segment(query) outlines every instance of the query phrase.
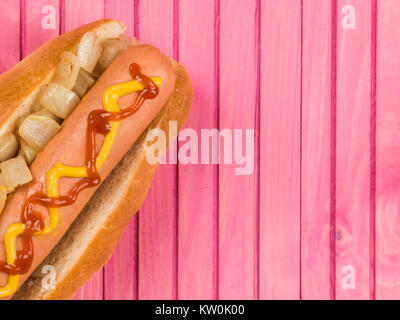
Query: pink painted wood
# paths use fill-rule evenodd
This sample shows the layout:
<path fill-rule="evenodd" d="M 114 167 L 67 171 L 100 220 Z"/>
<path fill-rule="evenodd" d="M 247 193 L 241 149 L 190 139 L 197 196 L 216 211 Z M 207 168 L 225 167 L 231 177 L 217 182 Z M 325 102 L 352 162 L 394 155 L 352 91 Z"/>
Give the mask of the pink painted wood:
<path fill-rule="evenodd" d="M 139 299 L 175 299 L 177 295 L 177 262 L 177 240 L 176 236 L 177 226 L 177 164 L 162 164 L 158 169 L 148 196 L 140 212 L 139 221 Z M 178 40 L 174 32 L 174 0 L 159 1 L 151 0 L 149 1 L 140 1 L 139 7 L 138 36 L 140 41 L 154 45 L 167 55 L 174 57 L 174 40 Z"/>
<path fill-rule="evenodd" d="M 253 175 L 235 176 L 235 165 L 191 164 L 161 164 L 147 199 L 139 215 L 134 218 L 123 235 L 110 262 L 77 293 L 74 299 L 258 299 L 400 299 L 400 267 L 398 182 L 400 178 L 400 143 L 397 132 L 400 122 L 400 56 L 399 37 L 400 5 L 397 0 L 279 0 L 221 1 L 169 0 L 11 0 L 0 2 L 0 40 L 8 45 L 0 53 L 0 73 L 5 71 L 49 39 L 85 23 L 105 17 L 121 19 L 127 25 L 129 34 L 138 36 L 142 42 L 154 44 L 167 54 L 181 61 L 192 77 L 195 93 L 193 108 L 187 126 L 201 136 L 201 129 L 255 129 L 255 165 Z M 350 4 L 356 11 L 356 29 L 344 29 L 342 23 Z M 53 28 L 42 28 L 42 22 L 51 5 L 57 17 Z M 356 277 L 355 288 L 346 288 L 346 276 L 354 270 Z M 189 130 L 181 134 L 180 147 L 185 147 Z"/>
<path fill-rule="evenodd" d="M 338 7 L 337 90 L 337 121 L 336 194 L 336 295 L 337 299 L 368 299 L 370 295 L 370 265 L 369 236 L 369 226 L 370 204 L 370 110 L 370 86 L 371 76 L 370 72 L 371 44 L 371 1 L 359 0 L 339 0 Z M 356 29 L 344 29 L 341 22 L 348 23 L 346 17 L 351 9 L 349 5 L 357 9 Z M 356 275 L 356 285 L 352 290 L 346 280 L 346 275 L 354 271 Z"/>
<path fill-rule="evenodd" d="M 301 1 L 285 0 L 264 2 L 261 7 L 261 80 L 260 177 L 260 299 L 298 299 L 300 295 L 300 149 L 301 57 Z"/>
<path fill-rule="evenodd" d="M 302 152 L 301 229 L 301 298 L 306 299 L 330 299 L 330 243 L 329 239 L 330 191 L 330 127 L 331 123 L 330 114 L 331 69 L 330 65 L 331 59 L 331 1 L 321 1 L 303 0 L 303 13 L 302 86 Z"/>
<path fill-rule="evenodd" d="M 218 286 L 220 299 L 254 299 L 258 297 L 258 276 L 256 263 L 258 256 L 257 221 L 258 216 L 256 191 L 258 187 L 256 176 L 253 169 L 249 175 L 237 175 L 237 166 L 230 164 L 224 164 L 226 154 L 221 150 L 221 163 L 219 167 L 219 242 L 218 255 L 219 261 Z M 229 129 L 233 132 L 236 128 L 253 129 L 256 123 L 257 97 L 257 82 L 258 32 L 257 1 L 234 2 L 228 1 L 222 1 L 220 6 L 219 79 L 220 92 L 219 97 L 220 108 L 219 115 L 219 125 L 221 129 Z M 237 153 L 252 152 L 248 150 L 231 150 L 233 157 Z M 237 196 L 241 194 L 248 194 L 245 198 Z M 246 134 L 242 133 L 242 138 L 245 142 Z M 220 143 L 226 144 L 225 138 Z M 236 77 L 239 72 L 242 77 Z"/>
<path fill-rule="evenodd" d="M 126 33 L 131 36 L 134 36 L 135 12 L 134 0 L 126 0 L 118 1 L 108 0 L 104 0 L 104 18 L 109 19 L 117 19 L 124 23 L 127 28 Z"/>
<path fill-rule="evenodd" d="M 22 40 L 22 55 L 25 56 L 32 52 L 47 41 L 59 35 L 60 31 L 59 10 L 59 0 L 53 0 L 49 1 L 45 0 L 25 0 L 25 9 L 23 13 L 23 18 L 25 21 L 23 24 L 23 29 L 24 36 Z M 50 16 L 54 11 L 55 17 L 54 22 L 43 18 L 47 16 Z M 27 36 L 27 30 L 29 30 L 30 36 Z M 42 23 L 44 24 L 45 28 L 43 28 Z"/>
<path fill-rule="evenodd" d="M 207 299 L 218 298 L 218 190 L 217 183 L 218 173 L 216 165 L 179 164 L 178 217 L 178 299 Z M 179 4 L 179 58 L 181 62 L 187 69 L 193 81 L 194 93 L 194 100 L 187 126 L 194 129 L 199 133 L 201 129 L 209 129 L 218 128 L 218 101 L 217 97 L 218 75 L 218 53 L 215 46 L 218 36 L 215 32 L 217 14 L 219 14 L 219 9 L 212 0 L 199 1 L 181 0 Z"/>
<path fill-rule="evenodd" d="M 7 44 L 4 49 L 0 51 L 0 72 L 2 73 L 17 63 L 20 59 L 20 4 L 19 0 L 14 0 L 6 2 L 0 2 L 0 38 Z"/>
<path fill-rule="evenodd" d="M 104 18 L 104 0 L 90 0 L 86 1 L 74 0 L 64 0 L 64 11 L 65 16 L 64 17 L 65 31 L 68 31 L 84 24 Z"/>
<path fill-rule="evenodd" d="M 400 173 L 399 161 L 400 157 L 400 141 L 398 133 L 400 122 L 400 66 L 398 62 L 400 58 L 400 46 L 397 40 L 400 35 L 399 23 L 400 15 L 400 5 L 398 1 L 389 0 L 383 2 L 378 0 L 378 44 L 377 93 L 376 162 L 376 286 L 376 299 L 400 299 L 400 259 L 399 214 L 400 202 L 398 197 Z"/>

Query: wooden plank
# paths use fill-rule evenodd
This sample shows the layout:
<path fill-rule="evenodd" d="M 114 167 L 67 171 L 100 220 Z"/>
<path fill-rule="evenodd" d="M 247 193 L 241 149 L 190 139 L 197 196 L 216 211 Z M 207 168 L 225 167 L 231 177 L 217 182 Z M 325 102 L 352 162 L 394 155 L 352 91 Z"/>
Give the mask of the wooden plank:
<path fill-rule="evenodd" d="M 370 254 L 369 249 L 369 230 L 370 196 L 370 150 L 369 146 L 370 136 L 370 96 L 371 20 L 371 0 L 338 0 L 338 9 L 337 106 L 337 149 L 336 172 L 336 228 L 337 232 L 336 249 L 336 299 L 368 299 L 370 294 L 369 273 Z"/>
<path fill-rule="evenodd" d="M 16 64 L 20 59 L 20 0 L 12 0 L 7 2 L 3 1 L 0 1 L 0 35 L 1 43 L 8 44 L 0 52 L 0 73 L 2 73 L 10 68 Z"/>
<path fill-rule="evenodd" d="M 139 40 L 144 43 L 153 45 L 160 49 L 164 53 L 172 57 L 174 54 L 174 0 L 166 0 L 164 1 L 152 0 L 139 1 L 139 24 L 138 22 Z M 173 170 L 173 167 L 169 168 Z"/>
<path fill-rule="evenodd" d="M 65 0 L 65 31 L 69 31 L 78 27 L 84 24 L 98 20 L 104 18 L 104 0 L 87 0 L 83 1 L 77 0 Z"/>
<path fill-rule="evenodd" d="M 111 259 L 104 268 L 104 298 L 107 300 L 128 300 L 137 299 L 137 276 L 138 260 L 137 254 L 138 220 L 136 215 L 129 224 L 120 239 Z M 105 0 L 104 7 L 105 18 L 117 19 L 123 22 L 127 27 L 127 34 L 133 36 L 134 30 L 134 0 L 117 1 Z"/>
<path fill-rule="evenodd" d="M 285 0 L 262 2 L 261 13 L 261 54 L 262 58 L 261 79 L 261 90 L 260 163 L 260 299 L 298 299 L 300 292 L 300 161 L 300 109 L 301 97 L 300 93 L 301 69 L 301 1 Z"/>
<path fill-rule="evenodd" d="M 25 13 L 24 11 L 25 23 L 24 25 L 25 31 L 24 43 L 22 44 L 23 56 L 25 56 L 36 50 L 40 46 L 49 40 L 58 36 L 60 31 L 59 12 L 59 0 L 25 0 Z"/>
<path fill-rule="evenodd" d="M 139 299 L 176 299 L 176 272 L 177 244 L 176 240 L 177 198 L 177 164 L 162 164 L 157 170 L 153 183 L 146 200 L 140 212 L 139 221 Z M 139 2 L 139 12 L 138 35 L 141 42 L 154 45 L 172 58 L 174 51 L 174 0 L 168 0 L 160 1 L 156 0 L 148 0 Z"/>
<path fill-rule="evenodd" d="M 178 299 L 210 299 L 218 297 L 217 274 L 217 221 L 218 199 L 217 170 L 216 165 L 202 165 L 192 164 L 184 165 L 179 163 L 179 177 L 178 248 Z M 217 118 L 218 110 L 216 87 L 217 67 L 214 60 L 215 49 L 214 44 L 214 1 L 210 0 L 200 1 L 180 0 L 179 5 L 179 59 L 187 69 L 192 78 L 194 90 L 194 100 L 188 122 L 187 127 L 195 129 L 199 137 L 200 130 L 218 128 Z M 187 141 L 180 142 L 181 147 Z"/>
<path fill-rule="evenodd" d="M 105 18 L 110 19 L 115 19 L 119 20 L 125 24 L 127 28 L 126 33 L 132 36 L 134 35 L 135 9 L 134 0 L 122 0 L 118 1 L 108 0 L 104 0 L 104 10 Z"/>
<path fill-rule="evenodd" d="M 241 130 L 242 143 L 237 151 L 232 149 L 229 153 L 234 159 L 233 164 L 225 164 L 225 154 L 221 150 L 221 163 L 219 167 L 219 238 L 219 299 L 253 299 L 257 297 L 256 272 L 256 265 L 258 250 L 258 244 L 256 236 L 256 229 L 257 213 L 256 196 L 257 181 L 254 168 L 255 152 L 246 143 L 246 129 L 253 130 L 250 134 L 253 141 L 256 116 L 257 64 L 258 27 L 256 13 L 256 0 L 238 2 L 222 1 L 220 9 L 220 113 L 220 129 L 228 129 L 234 137 L 234 130 Z M 238 173 L 238 168 L 245 165 L 235 164 L 235 153 L 247 154 L 248 168 L 243 174 Z M 229 146 L 229 140 L 222 139 L 220 144 Z"/>
<path fill-rule="evenodd" d="M 137 226 L 138 224 L 137 219 L 133 218 L 122 235 L 110 261 L 106 265 L 104 268 L 104 300 L 130 300 L 137 299 L 137 267 L 138 263 L 137 258 Z M 100 283 L 100 273 L 98 280 Z"/>
<path fill-rule="evenodd" d="M 377 100 L 376 131 L 376 299 L 400 299 L 400 252 L 399 219 L 400 200 L 398 195 L 400 174 L 400 137 L 398 133 L 400 122 L 400 44 L 397 40 L 400 36 L 400 2 L 395 0 L 378 1 L 378 15 L 377 20 L 378 24 L 377 41 L 378 46 L 377 57 Z"/>
<path fill-rule="evenodd" d="M 73 298 L 73 300 L 103 300 L 103 269 L 99 271 L 91 278 L 91 279 L 87 281 L 85 285 L 77 292 Z"/>
<path fill-rule="evenodd" d="M 84 1 L 72 0 L 66 0 L 65 3 L 64 17 L 61 17 L 64 22 L 65 31 L 69 31 L 87 23 L 104 18 L 104 4 L 103 0 L 88 0 Z M 103 299 L 103 271 L 101 270 L 81 288 L 79 292 L 76 294 L 75 299 L 88 300 L 94 300 Z"/>
<path fill-rule="evenodd" d="M 330 133 L 331 127 L 330 111 L 331 105 L 330 101 L 331 87 L 331 24 L 331 1 L 321 1 L 303 0 L 303 43 L 302 58 L 303 62 L 302 75 L 302 184 L 301 197 L 302 201 L 301 210 L 301 299 L 329 299 L 331 290 L 330 279 L 330 181 L 330 145 L 331 137 Z"/>

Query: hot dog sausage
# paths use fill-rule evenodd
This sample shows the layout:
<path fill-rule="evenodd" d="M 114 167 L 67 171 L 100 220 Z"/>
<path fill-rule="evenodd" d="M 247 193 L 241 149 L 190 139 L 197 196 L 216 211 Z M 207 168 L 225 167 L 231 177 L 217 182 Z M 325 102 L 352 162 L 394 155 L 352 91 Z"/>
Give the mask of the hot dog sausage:
<path fill-rule="evenodd" d="M 175 72 L 169 57 L 162 55 L 155 47 L 144 45 L 135 45 L 123 52 L 106 70 L 74 111 L 64 122 L 60 131 L 37 157 L 30 168 L 34 181 L 22 187 L 13 194 L 0 218 L 0 260 L 6 260 L 3 240 L 5 231 L 9 225 L 20 221 L 20 214 L 25 201 L 29 196 L 46 189 L 45 175 L 58 162 L 71 166 L 82 166 L 85 161 L 85 139 L 88 113 L 93 110 L 103 109 L 102 97 L 105 90 L 113 85 L 132 80 L 129 70 L 130 64 L 134 62 L 141 66 L 142 73 L 148 76 L 157 76 L 163 80 L 158 95 L 155 99 L 146 101 L 139 111 L 132 116 L 122 121 L 117 138 L 105 163 L 99 171 L 102 181 L 122 158 L 127 151 L 158 113 L 166 102 L 172 91 L 175 83 Z M 97 188 L 91 188 L 83 191 L 72 205 L 60 209 L 61 221 L 54 231 L 46 235 L 33 238 L 34 256 L 32 265 L 28 273 L 21 275 L 19 284 L 21 285 L 48 254 L 61 238 L 93 194 Z M 77 178 L 62 178 L 59 182 L 59 189 L 61 195 L 71 189 Z M 120 108 L 124 109 L 131 104 L 135 94 L 122 97 L 119 101 Z M 0 287 L 7 282 L 8 276 L 2 272 L 0 276 Z M 43 215 L 47 215 L 47 209 L 42 208 Z"/>

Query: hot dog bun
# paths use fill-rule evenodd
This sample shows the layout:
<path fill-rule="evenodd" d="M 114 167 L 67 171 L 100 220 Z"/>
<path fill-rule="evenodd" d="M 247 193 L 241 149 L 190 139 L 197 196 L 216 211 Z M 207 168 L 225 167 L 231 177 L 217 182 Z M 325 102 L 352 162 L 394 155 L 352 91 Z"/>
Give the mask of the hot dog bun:
<path fill-rule="evenodd" d="M 39 300 L 70 299 L 81 286 L 109 260 L 119 238 L 132 217 L 142 206 L 157 166 L 148 163 L 145 157 L 147 145 L 145 138 L 148 131 L 153 128 L 161 128 L 167 135 L 168 142 L 168 121 L 177 121 L 179 130 L 186 120 L 189 112 L 192 100 L 192 90 L 190 78 L 182 66 L 174 61 L 174 66 L 176 73 L 176 81 L 175 90 L 159 114 L 97 191 L 80 215 L 57 246 L 38 268 L 34 275 L 30 277 L 15 295 L 14 299 L 29 300 Z M 55 290 L 42 291 L 42 276 L 40 271 L 44 265 L 53 265 L 57 271 L 56 286 Z"/>
<path fill-rule="evenodd" d="M 9 198 L 3 212 L 0 216 L 0 238 L 4 240 L 4 234 L 9 225 L 20 222 L 20 215 L 25 200 L 46 185 L 46 173 L 57 163 L 61 161 L 71 166 L 81 166 L 85 161 L 85 139 L 88 113 L 102 107 L 102 94 L 109 86 L 132 80 L 129 71 L 129 64 L 134 62 L 140 66 L 144 74 L 162 78 L 158 96 L 149 101 L 132 116 L 121 122 L 117 138 L 104 164 L 98 171 L 103 183 L 95 196 L 91 199 L 98 187 L 93 187 L 82 191 L 74 203 L 60 209 L 60 221 L 54 232 L 38 237 L 33 237 L 32 242 L 35 249 L 32 263 L 28 272 L 19 276 L 19 288 L 43 261 L 48 261 L 57 269 L 57 285 L 55 291 L 40 293 L 37 288 L 38 281 L 32 276 L 15 297 L 25 299 L 60 299 L 68 298 L 98 269 L 105 264 L 130 217 L 140 208 L 150 184 L 156 166 L 148 164 L 145 157 L 146 145 L 144 133 L 152 127 L 159 127 L 168 134 L 168 121 L 176 120 L 181 128 L 186 117 L 192 100 L 192 92 L 190 80 L 183 68 L 151 46 L 136 43 L 122 52 L 104 72 L 72 113 L 62 124 L 62 128 L 37 156 L 30 168 L 33 181 L 18 188 Z M 11 70 L 0 76 L 0 133 L 15 130 L 15 124 L 19 118 L 30 113 L 32 104 L 37 98 L 42 87 L 52 79 L 61 55 L 65 50 L 76 50 L 83 35 L 90 31 L 100 40 L 118 37 L 126 30 L 122 23 L 114 20 L 103 20 L 82 27 L 50 41 L 26 58 Z M 68 192 L 76 182 L 76 178 L 59 180 L 60 194 Z M 119 103 L 122 110 L 129 107 L 133 95 L 120 98 Z M 7 280 L 7 275 L 0 272 L 0 286 Z M 5 261 L 4 245 L 0 250 L 0 260 Z M 124 156 L 124 160 L 118 164 Z"/>

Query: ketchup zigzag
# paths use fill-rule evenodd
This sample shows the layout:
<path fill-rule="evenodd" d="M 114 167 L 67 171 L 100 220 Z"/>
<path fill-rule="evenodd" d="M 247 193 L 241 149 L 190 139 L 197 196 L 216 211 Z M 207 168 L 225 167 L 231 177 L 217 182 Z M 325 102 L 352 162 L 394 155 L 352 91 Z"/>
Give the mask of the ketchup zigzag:
<path fill-rule="evenodd" d="M 28 198 L 24 204 L 21 216 L 21 222 L 10 225 L 7 229 L 5 235 L 6 261 L 0 261 L 0 271 L 9 274 L 8 283 L 0 289 L 0 297 L 11 296 L 16 290 L 19 283 L 19 275 L 27 273 L 31 267 L 34 255 L 33 236 L 46 234 L 52 231 L 58 224 L 60 214 L 59 208 L 73 204 L 81 192 L 85 189 L 98 186 L 101 182 L 99 171 L 109 154 L 112 146 L 115 141 L 121 121 L 135 114 L 142 106 L 146 100 L 153 99 L 158 96 L 161 79 L 157 77 L 151 78 L 142 74 L 139 64 L 133 63 L 128 67 L 133 80 L 107 88 L 103 96 L 104 110 L 94 110 L 88 115 L 86 134 L 86 148 L 85 167 L 74 167 L 66 166 L 61 163 L 56 164 L 46 175 L 47 195 L 39 192 Z M 65 196 L 59 196 L 58 189 L 58 180 L 64 177 L 81 178 Z M 131 107 L 122 110 L 118 107 L 118 100 L 121 96 L 140 91 Z M 106 137 L 98 156 L 96 152 L 96 139 L 97 133 Z M 35 211 L 35 205 L 46 206 L 50 212 L 46 220 L 41 213 Z M 22 249 L 16 250 L 16 239 L 19 235 L 22 240 Z"/>

